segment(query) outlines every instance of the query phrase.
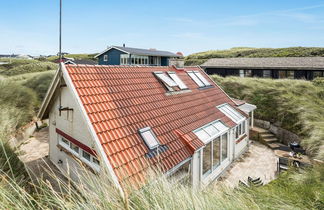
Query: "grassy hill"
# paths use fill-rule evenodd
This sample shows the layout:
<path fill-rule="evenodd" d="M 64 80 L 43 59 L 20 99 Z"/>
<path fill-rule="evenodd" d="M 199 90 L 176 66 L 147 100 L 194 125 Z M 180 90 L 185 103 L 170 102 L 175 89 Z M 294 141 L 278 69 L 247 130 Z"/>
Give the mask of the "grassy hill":
<path fill-rule="evenodd" d="M 93 53 L 95 54 L 71 54 L 65 55 L 65 57 L 77 59 L 77 60 L 81 59 L 85 59 L 90 60 L 97 61 L 97 59 L 93 57 L 97 55 L 97 53 Z M 56 60 L 57 58 L 58 60 L 58 56 L 52 56 L 48 58 L 46 58 L 47 61 L 51 61 L 52 62 Z"/>
<path fill-rule="evenodd" d="M 314 47 L 301 47 L 279 48 L 255 48 L 241 47 L 232 48 L 227 50 L 212 50 L 204 52 L 195 53 L 187 56 L 185 60 L 186 65 L 199 65 L 211 58 L 224 58 L 247 57 L 307 57 L 320 56 L 324 56 L 324 48 Z"/>
<path fill-rule="evenodd" d="M 225 91 L 232 97 L 244 100 L 250 103 L 254 104 L 258 107 L 254 114 L 256 118 L 269 121 L 277 124 L 286 129 L 298 134 L 302 139 L 302 144 L 312 156 L 324 161 L 324 80 L 320 79 L 314 80 L 313 82 L 301 80 L 290 80 L 286 79 L 280 80 L 276 80 L 256 78 L 223 77 L 215 76 L 211 76 L 215 81 L 222 86 Z"/>

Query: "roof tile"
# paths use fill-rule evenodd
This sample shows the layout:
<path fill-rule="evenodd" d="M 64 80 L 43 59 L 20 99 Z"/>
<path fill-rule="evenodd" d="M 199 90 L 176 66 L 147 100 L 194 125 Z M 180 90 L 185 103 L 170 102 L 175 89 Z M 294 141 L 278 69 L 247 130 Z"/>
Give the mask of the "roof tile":
<path fill-rule="evenodd" d="M 109 160 L 119 180 L 132 183 L 145 181 L 148 167 L 160 166 L 165 171 L 169 170 L 192 155 L 192 148 L 196 149 L 204 145 L 192 131 L 212 121 L 220 119 L 229 126 L 236 126 L 232 121 L 215 107 L 226 102 L 234 106 L 233 101 L 217 86 L 207 89 L 199 89 L 195 82 L 187 75 L 186 70 L 202 70 L 196 67 L 186 67 L 184 71 L 175 71 L 191 91 L 175 95 L 167 95 L 164 88 L 152 73 L 156 71 L 174 71 L 173 67 L 139 67 L 66 65 L 67 71 L 80 97 L 89 118 Z M 137 130 L 147 126 L 151 127 L 161 144 L 165 144 L 169 148 L 159 155 L 150 159 L 144 155 L 149 151 Z M 180 139 L 175 130 L 179 130 L 187 142 Z"/>

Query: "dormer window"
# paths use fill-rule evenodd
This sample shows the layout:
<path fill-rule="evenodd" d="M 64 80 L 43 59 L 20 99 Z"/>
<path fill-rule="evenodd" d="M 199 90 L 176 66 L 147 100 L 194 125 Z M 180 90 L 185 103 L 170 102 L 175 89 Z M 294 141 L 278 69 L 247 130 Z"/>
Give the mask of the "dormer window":
<path fill-rule="evenodd" d="M 148 147 L 151 150 L 156 149 L 160 144 L 157 139 L 157 138 L 150 127 L 145 127 L 147 128 L 143 128 L 139 130 L 139 132 L 145 143 Z"/>
<path fill-rule="evenodd" d="M 199 71 L 188 71 L 188 74 L 195 82 L 200 88 L 205 87 L 211 86 L 211 85 L 207 79 L 203 76 L 202 75 Z"/>
<path fill-rule="evenodd" d="M 168 76 L 166 73 L 162 72 L 154 72 L 155 76 L 162 82 L 169 92 L 170 91 L 174 91 L 188 89 L 187 87 L 177 75 L 175 72 L 168 72 Z"/>

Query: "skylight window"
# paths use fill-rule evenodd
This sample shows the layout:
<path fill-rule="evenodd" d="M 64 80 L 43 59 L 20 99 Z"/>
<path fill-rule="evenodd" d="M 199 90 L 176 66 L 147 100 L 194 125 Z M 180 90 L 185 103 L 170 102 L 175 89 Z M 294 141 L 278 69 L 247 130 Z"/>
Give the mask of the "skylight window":
<path fill-rule="evenodd" d="M 147 128 L 140 129 L 139 132 L 144 141 L 149 148 L 151 150 L 156 148 L 160 145 L 157 139 L 157 138 L 150 127 L 145 127 Z"/>
<path fill-rule="evenodd" d="M 154 72 L 154 73 L 158 79 L 162 82 L 169 91 L 175 91 L 180 90 L 187 89 L 187 87 L 178 76 L 177 76 L 175 72 L 168 72 L 168 75 L 162 72 Z"/>
<path fill-rule="evenodd" d="M 201 140 L 206 144 L 210 141 L 214 139 L 216 137 L 220 135 L 228 130 L 228 127 L 223 124 L 220 120 L 216 120 L 204 126 L 193 131 L 197 137 Z"/>
<path fill-rule="evenodd" d="M 211 86 L 211 85 L 208 81 L 200 72 L 196 71 L 188 71 L 188 75 L 194 80 L 199 87 L 204 87 Z"/>
<path fill-rule="evenodd" d="M 174 82 L 178 85 L 180 89 L 187 89 L 187 87 L 183 82 L 178 76 L 175 72 L 168 72 L 169 75 Z"/>
<path fill-rule="evenodd" d="M 232 107 L 228 104 L 224 104 L 217 107 L 217 108 L 233 121 L 237 124 L 238 124 L 244 120 L 245 120 L 245 118 L 242 114 L 237 111 Z"/>

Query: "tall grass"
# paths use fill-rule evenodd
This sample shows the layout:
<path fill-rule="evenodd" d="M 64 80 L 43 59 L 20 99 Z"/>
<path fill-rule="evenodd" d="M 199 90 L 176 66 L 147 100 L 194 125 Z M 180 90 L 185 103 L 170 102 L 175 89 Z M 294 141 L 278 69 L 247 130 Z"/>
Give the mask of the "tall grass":
<path fill-rule="evenodd" d="M 51 62 L 47 62 L 33 61 L 33 62 L 26 64 L 22 63 L 24 64 L 18 63 L 17 65 L 9 64 L 7 65 L 14 65 L 9 67 L 11 68 L 7 68 L 0 71 L 0 74 L 8 76 L 12 76 L 21 74 L 46 71 L 52 70 L 56 70 L 58 68 L 57 64 Z"/>
<path fill-rule="evenodd" d="M 324 160 L 324 101 L 323 86 L 313 84 L 313 82 L 301 80 L 289 80 L 287 79 L 277 80 L 257 78 L 222 77 L 216 76 L 211 77 L 219 84 L 220 84 L 229 95 L 235 98 L 242 99 L 254 104 L 258 107 L 255 113 L 255 118 L 266 120 L 276 124 L 301 136 L 302 140 L 302 144 L 312 156 Z"/>

